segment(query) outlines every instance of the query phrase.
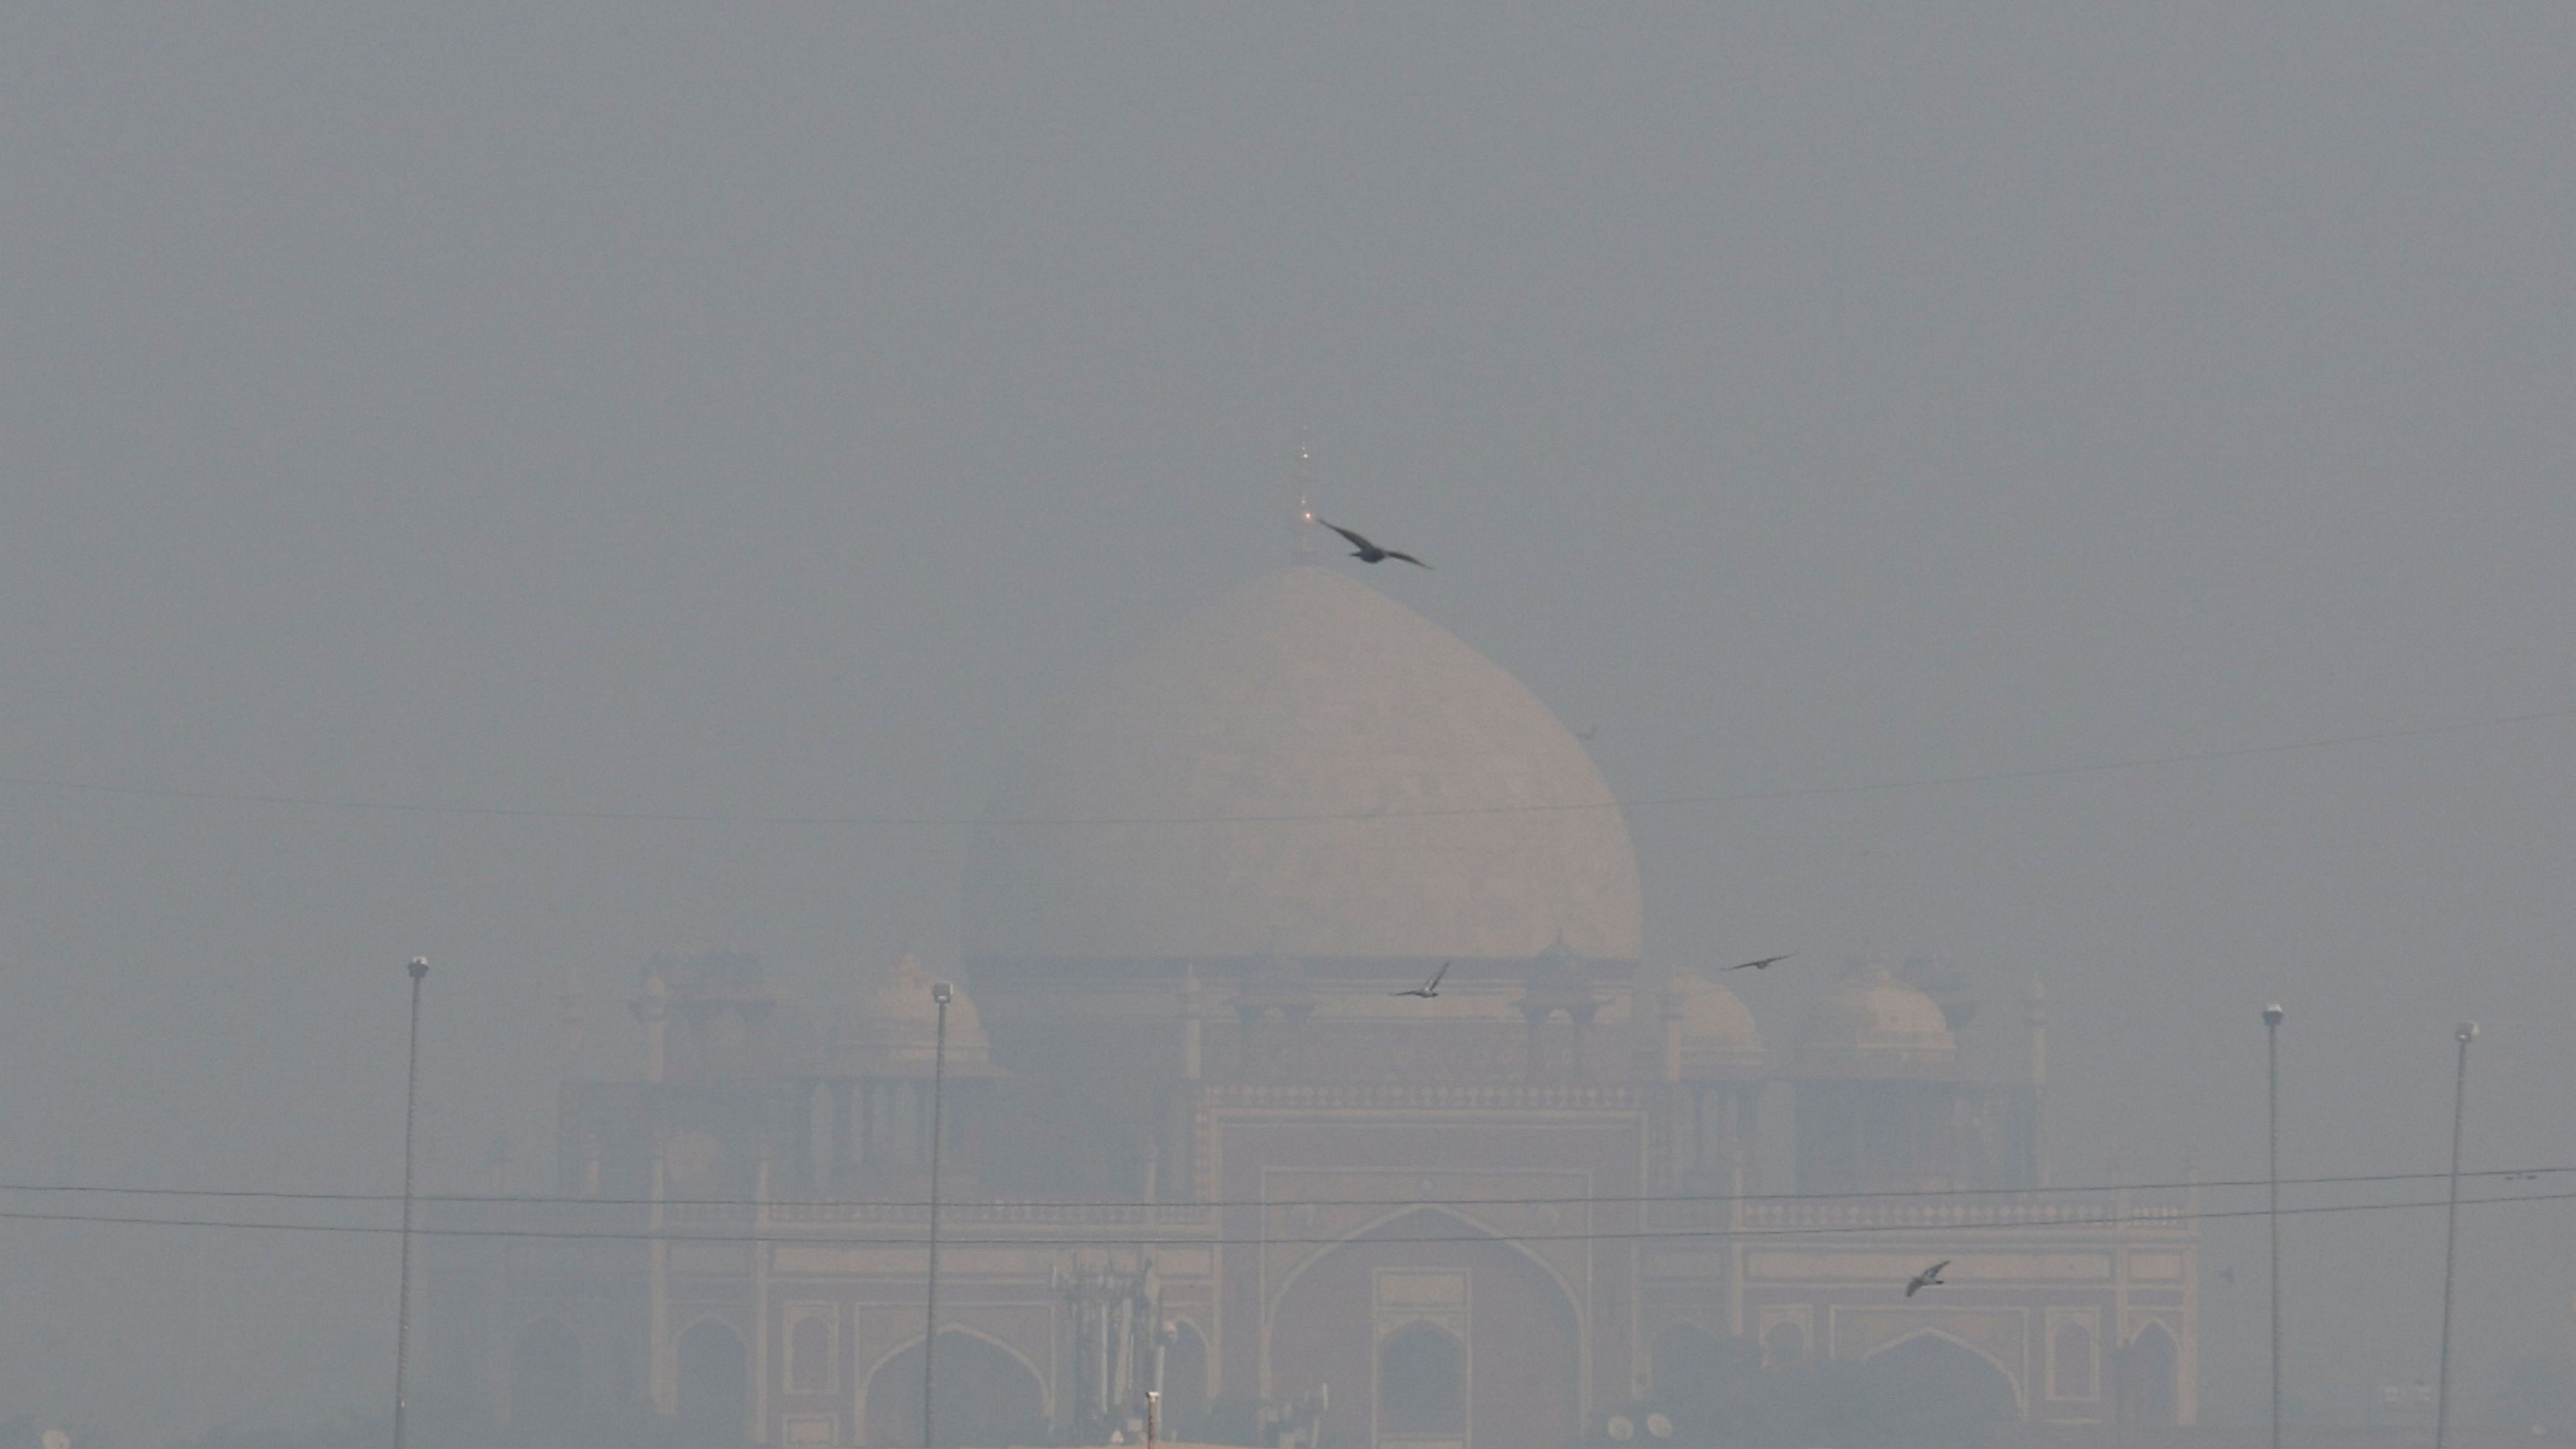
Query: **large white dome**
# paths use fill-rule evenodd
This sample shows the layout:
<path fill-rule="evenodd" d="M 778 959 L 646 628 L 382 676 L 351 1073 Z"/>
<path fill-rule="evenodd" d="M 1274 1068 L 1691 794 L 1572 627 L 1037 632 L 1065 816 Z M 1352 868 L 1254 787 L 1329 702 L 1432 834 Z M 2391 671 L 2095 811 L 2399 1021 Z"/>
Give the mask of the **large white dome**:
<path fill-rule="evenodd" d="M 1298 566 L 1262 577 L 1196 613 L 1096 682 L 1024 762 L 987 811 L 966 882 L 962 941 L 972 963 L 1215 962 L 1271 956 L 1308 961 L 1525 960 L 1556 945 L 1595 961 L 1635 961 L 1641 945 L 1640 892 L 1629 835 L 1606 785 L 1571 732 L 1516 679 L 1439 626 L 1336 571 Z"/>

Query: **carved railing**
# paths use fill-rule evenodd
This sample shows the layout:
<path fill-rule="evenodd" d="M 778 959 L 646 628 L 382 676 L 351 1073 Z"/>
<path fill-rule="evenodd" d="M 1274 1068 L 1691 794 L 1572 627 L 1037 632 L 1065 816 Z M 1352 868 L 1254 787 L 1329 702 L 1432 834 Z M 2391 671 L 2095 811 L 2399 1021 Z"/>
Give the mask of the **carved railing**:
<path fill-rule="evenodd" d="M 963 1227 L 1042 1226 L 1064 1228 L 1213 1228 L 1218 1210 L 1206 1205 L 1175 1203 L 1147 1204 L 1132 1203 L 1110 1204 L 986 1201 L 942 1205 L 939 1216 L 943 1231 Z M 777 1228 L 816 1228 L 861 1225 L 928 1225 L 928 1206 L 918 1203 L 865 1203 L 795 1202 L 769 1205 L 762 1222 Z"/>
<path fill-rule="evenodd" d="M 1784 1233 L 1878 1229 L 1996 1227 L 2054 1227 L 2158 1231 L 2182 1231 L 2196 1217 L 2186 1200 L 2124 1201 L 2108 1194 L 2099 1196 L 1959 1201 L 1797 1202 L 1752 1202 L 1744 1204 L 1739 1224 L 1745 1233 Z M 1725 1216 L 1722 1204 L 1657 1204 L 1656 1208 L 1711 1206 L 1718 1209 L 1706 1226 L 1721 1227 Z M 1664 1226 L 1650 1209 L 1649 1224 Z"/>
<path fill-rule="evenodd" d="M 1303 1109 L 1521 1110 L 1636 1111 L 1645 1107 L 1650 1093 L 1635 1087 L 1575 1084 L 1362 1084 L 1228 1084 L 1206 1088 L 1203 1101 L 1212 1108 Z"/>

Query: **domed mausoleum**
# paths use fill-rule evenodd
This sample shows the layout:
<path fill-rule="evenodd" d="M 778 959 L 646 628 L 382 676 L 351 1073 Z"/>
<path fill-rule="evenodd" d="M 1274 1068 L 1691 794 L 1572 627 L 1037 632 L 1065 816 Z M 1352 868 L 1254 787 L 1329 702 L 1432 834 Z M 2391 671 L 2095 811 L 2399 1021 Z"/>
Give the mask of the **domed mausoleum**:
<path fill-rule="evenodd" d="M 2195 1403 L 2192 1233 L 2182 1205 L 2140 1204 L 2105 1223 L 2098 1198 L 2051 1199 L 2037 1169 L 2043 1004 L 2029 998 L 2027 1072 L 1979 1076 L 1962 1032 L 1976 1005 L 1967 978 L 1861 966 L 1810 988 L 1806 957 L 1766 973 L 1724 974 L 1741 942 L 1676 943 L 1695 970 L 1647 957 L 1637 862 L 1620 807 L 1580 743 L 1530 691 L 1459 638 L 1338 569 L 1297 566 L 1256 578 L 1145 642 L 1079 690 L 995 791 L 970 852 L 953 981 L 913 960 L 846 972 L 845 1008 L 828 1026 L 805 1019 L 744 954 L 655 968 L 630 1007 L 645 1036 L 641 1075 L 566 1085 L 550 1224 L 595 1222 L 605 1240 L 457 1238 L 441 1249 L 479 1288 L 444 1299 L 429 1370 L 533 1444 L 656 1417 L 694 1447 L 919 1445 L 925 1379 L 933 1379 L 940 1446 L 1134 1443 L 1153 1393 L 1164 1436 L 1309 1449 L 1562 1449 L 1666 1432 L 1727 1443 L 1742 1430 L 1744 1377 L 1846 1361 L 1862 1376 L 2039 1425 L 2187 1421 Z M 1751 1007 L 1804 1001 L 1805 1015 L 1767 1044 Z M 1938 1293 L 1908 1298 L 1906 1279 L 1936 1258 L 1954 1260 Z M 935 1223 L 938 1336 L 925 1343 Z"/>
<path fill-rule="evenodd" d="M 1130 1132 L 1173 1077 L 1430 1083 L 1596 1076 L 1624 1068 L 1641 932 L 1639 880 L 1624 820 L 1605 783 L 1572 733 L 1517 680 L 1444 629 L 1341 573 L 1310 565 L 1266 574 L 1189 616 L 1095 679 L 1020 763 L 988 812 L 967 874 L 962 927 L 966 972 L 989 1008 L 1002 1057 L 1080 1089 L 1031 1104 L 1005 1157 L 1030 1189 L 1114 1195 L 1133 1189 L 1151 1156 L 1161 1179 L 1190 1168 L 1190 1144 Z M 1394 996 L 1443 972 L 1435 998 Z"/>

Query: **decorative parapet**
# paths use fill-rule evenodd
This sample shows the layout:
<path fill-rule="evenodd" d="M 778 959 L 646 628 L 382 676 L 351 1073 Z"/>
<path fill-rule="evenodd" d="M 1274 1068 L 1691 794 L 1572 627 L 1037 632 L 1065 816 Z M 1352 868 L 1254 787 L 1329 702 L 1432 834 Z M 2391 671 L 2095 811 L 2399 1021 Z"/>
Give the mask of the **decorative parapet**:
<path fill-rule="evenodd" d="M 1189 1204 L 1095 1204 L 998 1201 L 942 1204 L 939 1216 L 943 1231 L 960 1228 L 1031 1226 L 1114 1229 L 1140 1227 L 1214 1230 L 1218 1210 L 1212 1206 Z M 856 1225 L 928 1226 L 928 1206 L 917 1203 L 838 1203 L 804 1202 L 770 1204 L 763 1213 L 762 1226 L 783 1229 L 846 1227 Z"/>
<path fill-rule="evenodd" d="M 1334 1084 L 1328 1085 L 1250 1084 L 1213 1086 L 1206 1089 L 1205 1104 L 1216 1109 L 1299 1110 L 1560 1111 L 1629 1112 L 1644 1110 L 1649 1094 L 1629 1085 L 1497 1084 L 1428 1085 L 1384 1084 Z"/>
<path fill-rule="evenodd" d="M 1709 1197 L 1646 1202 L 1643 1222 L 1648 1232 L 1783 1234 L 1889 1229 L 1985 1227 L 2051 1227 L 2129 1230 L 2163 1234 L 2188 1233 L 2198 1214 L 2186 1200 L 2120 1203 L 2106 1197 L 1971 1202 L 1811 1202 Z"/>
<path fill-rule="evenodd" d="M 2106 1197 L 1970 1202 L 1746 1202 L 1734 1226 L 1746 1234 L 1877 1229 L 1992 1227 L 2059 1227 L 2177 1235 L 2190 1235 L 2198 1213 L 2188 1200 L 2128 1201 Z M 1674 1208 L 1696 1213 L 1712 1209 L 1710 1226 L 1724 1226 L 1727 1205 L 1722 1202 L 1652 1204 L 1648 1223 L 1665 1227 L 1663 1213 Z"/>

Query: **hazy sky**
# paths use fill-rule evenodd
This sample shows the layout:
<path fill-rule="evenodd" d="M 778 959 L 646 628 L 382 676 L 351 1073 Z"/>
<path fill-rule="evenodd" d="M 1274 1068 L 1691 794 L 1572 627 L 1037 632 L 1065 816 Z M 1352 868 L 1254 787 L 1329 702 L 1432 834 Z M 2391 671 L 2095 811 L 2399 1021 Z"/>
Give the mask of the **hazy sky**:
<path fill-rule="evenodd" d="M 0 45 L 0 1181 L 385 1190 L 398 1181 L 404 958 L 432 954 L 422 1115 L 434 1184 L 465 1185 L 504 1133 L 526 1183 L 547 1146 L 564 980 L 586 981 L 598 1062 L 630 1061 L 618 996 L 653 950 L 732 945 L 812 988 L 906 950 L 952 960 L 960 829 L 618 821 L 272 805 L 64 788 L 75 784 L 505 810 L 970 817 L 1011 753 L 1086 673 L 1185 607 L 1277 562 L 1299 429 L 1325 509 L 1441 566 L 1368 580 L 1489 652 L 1580 728 L 1624 796 L 1712 795 L 2116 761 L 2575 709 L 2576 8 L 2386 6 L 2340 3 L 1330 10 L 1305 7 L 650 11 L 627 5 L 8 7 Z M 2388 742 L 2075 777 L 1634 811 L 1653 955 L 1803 953 L 1745 990 L 1775 1041 L 1841 957 L 1946 953 L 1998 996 L 2042 976 L 2055 996 L 2053 1168 L 2061 1182 L 2260 1172 L 2263 1001 L 2287 1002 L 2285 1131 L 2294 1174 L 2426 1170 L 2445 1161 L 2453 1020 L 2478 1016 L 2470 1165 L 2575 1164 L 2576 717 Z M 113 1423 L 139 1444 L 213 1422 L 379 1404 L 391 1370 L 389 1242 L 0 1221 L 0 1408 Z M 2290 1227 L 2294 1395 L 2333 1408 L 2434 1367 L 2440 1213 L 2301 1218 Z M 2576 1203 L 2481 1210 L 2464 1228 L 2458 1381 L 2480 1399 L 2516 1357 L 2576 1358 Z M 2259 1224 L 2211 1225 L 2205 1389 L 2212 1412 L 2254 1412 L 2262 1394 Z M 12 1210 L 161 1208 L 1 1193 Z M 2017 1049 L 2001 1005 L 1977 1029 L 1991 1055 Z"/>

